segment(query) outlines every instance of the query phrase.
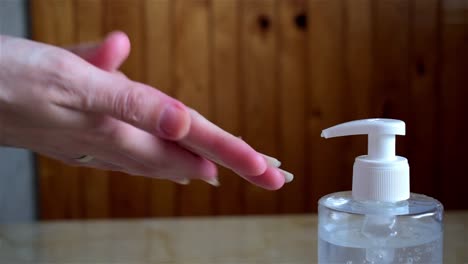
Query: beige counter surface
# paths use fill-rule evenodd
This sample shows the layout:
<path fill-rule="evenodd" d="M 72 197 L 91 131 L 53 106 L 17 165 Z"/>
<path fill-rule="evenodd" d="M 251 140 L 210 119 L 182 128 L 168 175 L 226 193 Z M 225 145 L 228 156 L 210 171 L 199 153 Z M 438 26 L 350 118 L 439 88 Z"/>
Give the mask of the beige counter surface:
<path fill-rule="evenodd" d="M 0 225 L 0 263 L 185 263 L 190 264 L 233 263 L 315 263 L 317 256 L 317 215 L 291 215 L 287 216 L 194 218 L 97 221 L 62 222 L 45 222 L 29 224 Z M 468 211 L 464 212 L 449 212 L 445 214 L 444 263 L 468 263 Z"/>

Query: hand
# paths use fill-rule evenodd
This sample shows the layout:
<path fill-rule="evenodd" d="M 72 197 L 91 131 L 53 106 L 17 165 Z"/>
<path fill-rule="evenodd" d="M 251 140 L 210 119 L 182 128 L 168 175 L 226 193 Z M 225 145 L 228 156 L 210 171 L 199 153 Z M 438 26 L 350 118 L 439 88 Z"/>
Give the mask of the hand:
<path fill-rule="evenodd" d="M 182 103 L 152 87 L 130 80 L 116 70 L 129 54 L 130 42 L 125 34 L 117 32 L 111 34 L 99 45 L 79 46 L 68 50 L 23 39 L 0 36 L 0 145 L 26 148 L 73 165 L 86 166 L 100 169 L 121 171 L 129 174 L 168 179 L 180 183 L 187 183 L 191 179 L 200 179 L 217 186 L 217 169 L 213 162 L 231 169 L 245 179 L 261 187 L 273 190 L 281 188 L 286 178 L 292 181 L 292 175 L 277 168 L 277 161 L 258 153 L 242 140 L 222 130 Z M 95 157 L 88 163 L 81 163 L 76 159 L 85 154 Z"/>

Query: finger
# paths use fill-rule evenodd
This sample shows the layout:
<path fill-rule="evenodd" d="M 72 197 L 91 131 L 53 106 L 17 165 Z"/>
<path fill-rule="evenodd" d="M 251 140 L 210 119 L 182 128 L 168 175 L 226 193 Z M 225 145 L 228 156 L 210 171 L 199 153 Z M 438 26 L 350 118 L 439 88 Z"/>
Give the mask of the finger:
<path fill-rule="evenodd" d="M 111 153 L 120 154 L 144 164 L 144 166 L 150 169 L 150 173 L 155 173 L 160 177 L 178 179 L 200 179 L 211 183 L 217 181 L 217 168 L 212 162 L 206 159 L 192 153 L 187 150 L 182 148 L 175 143 L 170 141 L 163 140 L 153 135 L 125 123 L 121 123 L 114 135 L 109 137 L 110 141 L 105 143 L 116 147 Z"/>
<path fill-rule="evenodd" d="M 239 175 L 249 175 L 254 176 L 259 175 L 265 172 L 267 165 L 265 158 L 245 142 L 223 130 L 206 119 L 202 115 L 191 109 L 191 126 L 188 135 L 178 142 L 179 144 L 191 150 L 196 153 L 206 157 L 221 165 L 231 169 Z"/>
<path fill-rule="evenodd" d="M 70 51 L 74 53 L 95 66 L 102 69 L 106 71 L 114 71 L 118 69 L 128 56 L 130 51 L 130 42 L 126 34 L 117 31 L 115 32 L 111 32 L 102 42 L 98 43 L 89 43 L 67 48 Z"/>
<path fill-rule="evenodd" d="M 206 159 L 192 153 L 187 150 L 182 148 L 173 142 L 164 140 L 130 125 L 123 124 L 120 133 L 116 138 L 117 144 L 119 151 L 138 160 L 147 166 L 153 168 L 166 178 L 182 178 L 201 179 L 209 181 L 216 178 L 217 174 L 217 168 L 212 162 Z"/>
<path fill-rule="evenodd" d="M 244 176 L 244 178 L 253 184 L 254 184 L 265 189 L 272 190 L 277 190 L 281 188 L 285 183 L 285 179 L 284 175 L 281 171 L 280 169 L 273 167 L 268 167 L 264 173 L 258 176 Z"/>
<path fill-rule="evenodd" d="M 189 130 L 190 126 L 190 116 L 186 107 L 180 102 L 149 86 L 126 79 L 110 73 L 94 69 L 88 76 L 87 81 L 76 85 L 81 85 L 85 90 L 84 96 L 81 102 L 73 102 L 78 109 L 89 111 L 111 116 L 146 131 L 151 134 L 170 140 L 177 140 L 185 137 Z M 77 78 L 78 80 L 87 78 Z"/>

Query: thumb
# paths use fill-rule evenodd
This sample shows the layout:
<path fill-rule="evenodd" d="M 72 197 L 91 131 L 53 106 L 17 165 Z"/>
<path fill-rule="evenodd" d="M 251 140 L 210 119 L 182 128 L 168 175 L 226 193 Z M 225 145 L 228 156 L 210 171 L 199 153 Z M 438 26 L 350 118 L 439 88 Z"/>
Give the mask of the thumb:
<path fill-rule="evenodd" d="M 97 67 L 110 72 L 116 71 L 125 60 L 128 56 L 130 51 L 130 43 L 129 39 L 125 33 L 117 31 L 111 33 L 100 43 L 93 43 L 83 44 L 76 46 L 68 48 L 68 50 L 82 58 Z"/>
<path fill-rule="evenodd" d="M 185 137 L 188 133 L 190 128 L 191 118 L 188 109 L 184 104 L 154 88 L 128 79 L 117 75 L 95 69 L 94 75 L 96 74 L 86 86 L 86 103 L 87 111 L 95 112 L 111 116 L 162 138 L 170 140 L 179 140 Z"/>

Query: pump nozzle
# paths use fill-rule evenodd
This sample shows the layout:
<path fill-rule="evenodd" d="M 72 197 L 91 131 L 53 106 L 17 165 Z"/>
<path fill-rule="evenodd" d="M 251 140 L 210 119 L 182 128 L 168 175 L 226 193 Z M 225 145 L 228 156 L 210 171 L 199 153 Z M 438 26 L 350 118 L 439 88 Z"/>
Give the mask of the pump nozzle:
<path fill-rule="evenodd" d="M 353 121 L 337 125 L 322 131 L 322 137 L 328 138 L 352 135 L 368 135 L 368 155 L 360 156 L 356 158 L 353 170 L 353 198 L 360 200 L 397 201 L 404 200 L 409 198 L 409 166 L 406 158 L 400 157 L 395 155 L 396 135 L 405 135 L 405 124 L 403 121 L 391 119 L 367 119 L 361 120 Z"/>
<path fill-rule="evenodd" d="M 364 120 L 357 120 L 337 125 L 327 129 L 323 130 L 321 136 L 327 138 L 346 136 L 353 135 L 361 135 L 368 134 L 368 158 L 375 160 L 388 160 L 395 159 L 395 135 L 405 135 L 405 124 L 403 121 L 391 119 L 366 119 Z"/>

